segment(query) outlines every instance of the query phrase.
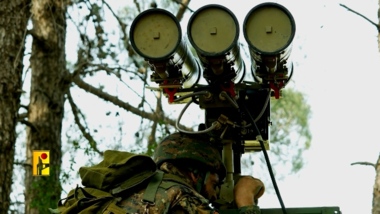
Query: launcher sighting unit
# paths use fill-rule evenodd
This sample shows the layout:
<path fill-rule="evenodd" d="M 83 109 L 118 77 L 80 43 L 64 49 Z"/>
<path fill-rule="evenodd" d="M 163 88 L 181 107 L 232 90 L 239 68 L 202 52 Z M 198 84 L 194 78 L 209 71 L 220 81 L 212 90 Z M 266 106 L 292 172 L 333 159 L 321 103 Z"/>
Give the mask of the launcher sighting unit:
<path fill-rule="evenodd" d="M 275 181 L 266 150 L 269 150 L 270 100 L 281 98 L 281 91 L 289 81 L 293 73 L 293 65 L 289 59 L 296 26 L 292 14 L 282 5 L 269 2 L 254 6 L 245 17 L 242 29 L 249 52 L 251 65 L 248 72 L 240 52 L 243 46 L 239 43 L 240 26 L 236 17 L 229 9 L 221 5 L 213 4 L 203 6 L 193 13 L 187 25 L 187 36 L 183 36 L 179 22 L 173 14 L 163 9 L 149 9 L 139 14 L 134 20 L 130 29 L 130 42 L 135 51 L 148 62 L 152 70 L 151 81 L 156 83 L 171 104 L 185 104 L 177 120 L 176 127 L 179 131 L 191 134 L 207 133 L 220 151 L 227 169 L 227 176 L 221 188 L 220 199 L 223 209 L 234 212 L 229 205 L 233 203 L 233 187 L 241 172 L 241 157 L 244 152 L 262 151 L 265 157 L 277 195 L 281 204 L 281 208 L 262 209 L 262 213 L 333 214 L 340 212 L 338 207 L 285 208 Z M 199 130 L 192 132 L 181 130 L 180 123 L 181 119 L 188 106 L 193 103 L 197 104 L 205 113 L 205 121 L 199 124 Z M 193 48 L 192 52 L 189 47 Z"/>

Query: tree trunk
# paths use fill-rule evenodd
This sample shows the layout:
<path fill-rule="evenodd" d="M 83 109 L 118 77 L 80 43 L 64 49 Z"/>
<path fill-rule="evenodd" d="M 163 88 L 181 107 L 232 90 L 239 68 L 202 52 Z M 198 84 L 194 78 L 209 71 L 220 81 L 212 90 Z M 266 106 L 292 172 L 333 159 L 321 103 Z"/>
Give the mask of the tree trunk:
<path fill-rule="evenodd" d="M 380 153 L 379 156 L 375 166 L 376 171 L 376 175 L 375 180 L 373 191 L 373 198 L 372 213 L 375 214 L 379 214 L 380 212 Z"/>
<path fill-rule="evenodd" d="M 372 213 L 375 214 L 379 214 L 380 212 L 380 153 L 379 156 L 375 166 L 376 171 L 376 175 L 375 180 L 373 191 L 373 198 Z M 379 0 L 378 17 L 378 30 L 380 27 L 380 0 Z M 378 34 L 378 49 L 380 53 L 380 30 L 379 31 Z"/>
<path fill-rule="evenodd" d="M 46 213 L 49 206 L 54 208 L 61 195 L 61 188 L 59 180 L 62 153 L 61 150 L 61 133 L 64 110 L 65 94 L 69 85 L 65 80 L 67 72 L 65 67 L 66 63 L 65 58 L 66 14 L 67 7 L 65 2 L 60 0 L 32 0 L 32 9 L 31 7 L 33 29 L 30 31 L 33 37 L 32 50 L 30 61 L 32 71 L 30 95 L 30 100 L 28 112 L 28 120 L 32 124 L 27 130 L 27 146 L 26 150 L 27 160 L 32 164 L 32 158 L 33 150 L 50 150 L 50 176 L 33 176 L 32 169 L 26 170 L 25 179 L 25 213 L 31 214 L 38 213 Z"/>
<path fill-rule="evenodd" d="M 379 3 L 378 14 L 378 32 L 379 30 L 378 35 L 378 49 L 380 53 L 380 0 L 379 0 L 378 5 Z"/>
<path fill-rule="evenodd" d="M 24 46 L 24 39 L 27 23 L 29 16 L 29 0 L 8 0 L 1 2 L 0 7 L 0 64 L 2 67 L 0 70 L 0 213 L 7 213 L 10 205 L 10 197 L 12 181 L 13 168 L 16 137 L 16 128 L 18 111 L 20 104 L 20 97 L 22 90 L 22 81 Z"/>

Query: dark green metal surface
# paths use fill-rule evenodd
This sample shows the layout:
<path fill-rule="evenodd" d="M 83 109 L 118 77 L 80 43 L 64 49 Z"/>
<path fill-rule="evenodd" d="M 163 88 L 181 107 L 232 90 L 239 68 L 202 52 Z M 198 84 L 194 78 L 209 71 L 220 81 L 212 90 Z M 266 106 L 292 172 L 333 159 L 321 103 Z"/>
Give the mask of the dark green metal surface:
<path fill-rule="evenodd" d="M 286 208 L 286 210 L 287 214 L 341 214 L 339 207 L 302 207 L 298 208 Z M 280 208 L 263 208 L 265 209 L 261 209 L 261 214 L 283 214 L 282 209 Z M 229 209 L 227 210 L 221 210 L 220 213 L 223 214 L 237 214 L 239 213 L 237 209 Z"/>
<path fill-rule="evenodd" d="M 339 207 L 302 207 L 300 208 L 286 208 L 287 214 L 341 214 Z M 270 208 L 266 209 L 261 209 L 261 214 L 283 214 L 282 209 L 280 208 Z"/>

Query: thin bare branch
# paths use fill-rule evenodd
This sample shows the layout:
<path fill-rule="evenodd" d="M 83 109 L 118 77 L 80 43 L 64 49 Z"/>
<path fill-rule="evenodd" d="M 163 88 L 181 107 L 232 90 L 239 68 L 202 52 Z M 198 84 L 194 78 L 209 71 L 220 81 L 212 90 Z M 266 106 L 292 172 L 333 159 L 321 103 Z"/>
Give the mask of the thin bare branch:
<path fill-rule="evenodd" d="M 193 13 L 195 11 L 193 10 L 192 9 L 188 7 L 188 3 L 186 4 L 185 4 L 179 0 L 172 0 L 175 2 L 179 4 L 186 9 L 187 9 L 191 12 Z M 188 0 L 184 0 L 185 2 Z M 190 2 L 189 0 L 188 2 Z"/>
<path fill-rule="evenodd" d="M 20 113 L 22 114 L 18 114 L 18 119 L 19 121 L 24 120 L 28 117 L 28 113 Z"/>
<path fill-rule="evenodd" d="M 25 162 L 19 162 L 15 161 L 14 164 L 15 165 L 23 166 L 24 167 L 28 167 L 32 168 L 32 165 Z"/>
<path fill-rule="evenodd" d="M 363 165 L 375 167 L 373 168 L 376 169 L 376 165 L 374 163 L 366 162 L 353 162 L 355 163 L 351 163 L 351 165 Z"/>
<path fill-rule="evenodd" d="M 21 108 L 28 110 L 29 106 L 27 105 L 20 105 L 20 109 Z"/>
<path fill-rule="evenodd" d="M 117 70 L 121 70 L 127 72 L 128 72 L 127 70 L 120 67 L 112 68 L 105 64 L 99 64 L 87 63 L 87 67 L 88 66 L 96 67 L 92 70 L 89 70 L 85 72 L 90 72 L 105 71 L 108 73 L 112 74 L 118 78 L 118 80 L 131 90 L 133 93 L 139 96 L 139 93 L 138 93 L 128 84 L 123 80 L 120 73 L 114 71 Z M 135 76 L 145 83 L 147 83 L 147 80 L 145 76 L 147 76 L 148 75 L 144 75 L 142 76 L 135 73 Z"/>
<path fill-rule="evenodd" d="M 78 77 L 74 77 L 73 81 L 77 86 L 86 91 L 90 93 L 99 97 L 100 98 L 128 111 L 145 119 L 152 120 L 152 121 L 159 120 L 174 127 L 175 127 L 176 121 L 166 117 L 161 118 L 160 116 L 153 113 L 149 113 L 139 109 L 133 106 L 128 103 L 121 100 L 117 97 L 104 92 L 100 89 L 96 88 L 85 82 L 81 79 Z M 181 129 L 183 129 L 191 131 L 193 129 L 181 125 Z"/>
<path fill-rule="evenodd" d="M 103 0 L 102 2 L 110 11 L 119 24 L 120 28 L 121 28 L 121 32 L 123 36 L 122 36 L 121 40 L 124 41 L 125 48 L 127 49 L 130 54 L 134 52 L 128 42 L 129 38 L 128 39 L 127 28 L 127 24 L 123 22 L 123 20 L 118 16 L 107 2 L 108 1 Z M 139 6 L 138 2 L 136 2 L 136 6 L 140 14 L 141 10 L 139 7 Z"/>
<path fill-rule="evenodd" d="M 380 34 L 380 26 L 365 16 L 358 12 L 350 8 L 343 4 L 341 4 L 339 5 L 345 8 L 349 11 L 354 13 L 358 15 L 366 20 L 376 27 L 377 30 Z"/>
<path fill-rule="evenodd" d="M 152 111 L 153 113 L 154 109 L 150 104 L 145 98 L 145 90 L 143 90 L 143 94 L 142 95 L 139 93 L 135 91 L 135 89 L 128 84 L 122 79 L 121 75 L 119 75 L 113 70 L 117 69 L 121 69 L 124 71 L 126 71 L 121 68 L 113 68 L 109 67 L 106 65 L 98 64 L 86 63 L 82 65 L 82 68 L 75 69 L 71 78 L 73 78 L 73 74 L 74 75 L 78 74 L 77 70 L 79 69 L 82 70 L 86 70 L 86 72 L 82 72 L 80 73 L 84 74 L 88 72 L 92 72 L 105 71 L 114 75 L 119 79 L 121 83 L 122 83 L 132 92 L 137 96 L 141 98 L 141 101 L 137 108 L 143 107 L 145 105 L 147 105 Z M 136 75 L 140 80 L 147 84 L 147 81 L 148 75 L 144 74 L 142 76 L 138 75 Z M 86 66 L 91 66 L 95 68 L 91 70 L 89 70 Z"/>
<path fill-rule="evenodd" d="M 97 148 L 97 144 L 95 140 L 91 135 L 90 133 L 86 131 L 86 127 L 82 125 L 82 124 L 78 115 L 80 114 L 79 110 L 74 101 L 71 95 L 70 90 L 67 94 L 67 97 L 69 102 L 74 116 L 74 120 L 76 124 L 79 128 L 83 135 L 88 141 L 90 145 L 91 148 L 100 155 L 103 156 L 103 152 L 101 151 Z"/>
<path fill-rule="evenodd" d="M 156 132 L 159 120 L 154 120 L 153 123 L 150 136 L 148 138 L 148 148 L 154 148 L 152 147 L 156 142 Z M 157 98 L 155 114 L 158 115 L 163 115 L 162 106 L 162 97 L 160 92 L 157 92 Z M 148 155 L 152 155 L 149 153 L 152 151 L 148 151 Z"/>
<path fill-rule="evenodd" d="M 38 129 L 34 126 L 35 125 L 27 120 L 21 118 L 20 117 L 18 121 L 20 122 L 20 123 L 25 125 L 31 128 L 32 131 L 38 131 Z"/>
<path fill-rule="evenodd" d="M 178 11 L 176 15 L 177 19 L 180 21 L 181 21 L 186 10 L 187 9 L 188 9 L 193 12 L 192 10 L 188 8 L 188 6 L 190 2 L 190 0 L 182 0 L 182 2 L 178 1 L 180 0 L 175 0 L 176 2 L 180 4 L 179 10 Z"/>
<path fill-rule="evenodd" d="M 138 12 L 141 13 L 141 7 L 138 1 L 134 0 L 134 2 L 136 6 Z"/>

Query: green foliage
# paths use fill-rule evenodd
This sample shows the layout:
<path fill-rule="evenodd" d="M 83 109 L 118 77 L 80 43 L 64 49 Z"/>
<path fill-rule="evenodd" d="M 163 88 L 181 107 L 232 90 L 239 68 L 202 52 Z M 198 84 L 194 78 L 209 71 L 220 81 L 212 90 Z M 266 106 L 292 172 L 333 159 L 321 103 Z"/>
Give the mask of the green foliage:
<path fill-rule="evenodd" d="M 155 144 L 148 144 L 148 149 L 147 147 L 146 155 L 151 156 L 153 155 L 154 151 L 157 146 L 157 143 L 153 143 Z"/>
<path fill-rule="evenodd" d="M 72 155 L 69 159 L 69 162 L 64 165 L 69 165 L 66 170 L 61 170 L 61 174 L 60 178 L 61 184 L 65 184 L 70 182 L 70 180 L 73 180 L 72 174 L 74 173 L 71 173 L 76 171 L 76 169 L 74 167 L 75 163 L 76 165 L 76 160 Z"/>
<path fill-rule="evenodd" d="M 311 109 L 304 94 L 301 92 L 289 87 L 283 90 L 283 95 L 280 99 L 276 100 L 273 98 L 270 103 L 271 105 L 271 113 L 270 140 L 268 153 L 273 171 L 277 180 L 285 179 L 283 178 L 292 173 L 297 173 L 304 165 L 306 160 L 303 157 L 304 152 L 309 149 L 312 137 L 309 125 L 309 120 L 311 116 Z M 259 177 L 265 182 L 263 183 L 271 184 L 267 166 L 262 152 L 254 152 L 256 153 L 244 154 L 242 160 L 242 174 L 250 174 L 254 176 Z M 274 191 L 269 184 L 267 189 L 269 192 Z"/>
<path fill-rule="evenodd" d="M 303 151 L 309 149 L 312 137 L 309 125 L 309 120 L 311 116 L 311 110 L 309 104 L 308 104 L 304 94 L 291 88 L 288 88 L 283 91 L 283 97 L 277 100 L 271 100 L 271 118 L 272 124 L 270 128 L 270 138 L 271 152 L 275 154 L 276 160 L 275 162 L 284 162 L 290 164 L 293 172 L 297 172 L 302 168 L 304 161 L 302 157 Z"/>

